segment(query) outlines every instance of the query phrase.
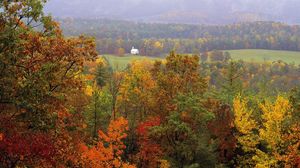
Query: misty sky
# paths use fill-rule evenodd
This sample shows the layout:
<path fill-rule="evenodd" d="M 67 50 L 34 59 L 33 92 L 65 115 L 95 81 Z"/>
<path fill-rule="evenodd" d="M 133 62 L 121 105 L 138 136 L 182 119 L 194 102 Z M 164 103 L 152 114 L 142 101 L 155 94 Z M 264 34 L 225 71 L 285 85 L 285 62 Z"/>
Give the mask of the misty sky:
<path fill-rule="evenodd" d="M 46 12 L 59 17 L 73 17 L 94 18 L 98 17 L 115 18 L 125 19 L 148 18 L 155 18 L 155 16 L 164 15 L 171 12 L 191 12 L 208 17 L 223 17 L 232 13 L 243 12 L 251 13 L 271 18 L 275 18 L 283 21 L 300 20 L 300 12 L 297 11 L 300 9 L 300 0 L 50 0 L 46 6 Z"/>

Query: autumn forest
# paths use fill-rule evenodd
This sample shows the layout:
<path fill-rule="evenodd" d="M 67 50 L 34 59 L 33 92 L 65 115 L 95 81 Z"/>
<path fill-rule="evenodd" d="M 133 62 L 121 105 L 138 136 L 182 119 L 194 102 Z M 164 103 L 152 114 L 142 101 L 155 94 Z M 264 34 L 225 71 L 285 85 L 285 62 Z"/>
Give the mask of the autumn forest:
<path fill-rule="evenodd" d="M 225 25 L 195 25 L 177 24 L 135 23 L 128 21 L 80 19 L 55 19 L 43 12 L 46 0 L 0 0 L 0 167 L 7 168 L 143 168 L 253 168 L 300 168 L 300 66 L 295 63 L 287 63 L 282 60 L 259 62 L 249 62 L 241 60 L 233 60 L 226 50 L 243 49 L 258 49 L 300 51 L 300 26 L 274 22 L 256 22 Z M 119 68 L 101 54 L 113 54 L 118 58 L 127 57 L 132 46 L 139 48 L 142 55 L 157 59 L 147 59 L 133 60 L 124 68 Z"/>

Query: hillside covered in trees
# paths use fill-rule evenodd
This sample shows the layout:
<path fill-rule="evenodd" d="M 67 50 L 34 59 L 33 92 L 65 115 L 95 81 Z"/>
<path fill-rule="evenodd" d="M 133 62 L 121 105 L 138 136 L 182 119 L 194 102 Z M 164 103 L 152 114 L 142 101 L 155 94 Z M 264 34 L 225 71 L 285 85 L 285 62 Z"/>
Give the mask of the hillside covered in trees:
<path fill-rule="evenodd" d="M 290 25 L 274 22 L 253 22 L 216 26 L 194 25 L 172 24 L 140 23 L 125 21 L 104 20 L 86 19 L 72 19 L 58 19 L 66 36 L 76 36 L 81 34 L 85 34 L 96 37 L 97 49 L 101 54 L 111 54 L 122 55 L 122 53 L 129 53 L 132 46 L 140 49 L 141 55 L 154 56 L 165 54 L 172 50 L 175 50 L 180 53 L 197 53 L 215 50 L 251 49 L 267 49 L 300 51 L 300 26 L 296 25 Z"/>
<path fill-rule="evenodd" d="M 200 55 L 181 54 L 171 51 L 165 59 L 132 61 L 126 68 L 121 70 L 114 68 L 105 57 L 100 57 L 96 49 L 105 45 L 96 41 L 100 38 L 80 35 L 64 33 L 57 22 L 43 13 L 44 1 L 35 0 L 17 1 L 2 0 L 0 6 L 0 167 L 7 168 L 48 167 L 69 168 L 202 168 L 229 167 L 248 167 L 265 168 L 278 167 L 283 168 L 300 167 L 300 66 L 293 64 L 288 64 L 282 61 L 258 63 L 246 63 L 242 61 L 233 61 L 229 55 L 220 51 L 214 51 L 209 57 L 214 61 L 206 61 L 208 52 Z M 271 40 L 270 45 L 274 43 L 274 47 L 290 47 L 297 43 L 298 27 L 272 23 L 250 23 L 235 29 L 238 25 L 227 26 L 214 30 L 206 29 L 217 37 L 235 37 L 234 32 L 240 30 L 245 37 L 255 35 L 250 25 L 261 26 L 260 38 L 257 42 L 264 41 L 263 33 L 274 33 L 274 37 L 291 38 L 292 43 Z M 112 34 L 104 38 L 118 39 Z M 214 38 L 204 33 L 202 38 Z M 234 43 L 233 38 L 225 41 Z M 224 27 L 228 33 L 222 34 Z M 205 44 L 214 49 L 213 44 Z M 98 31 L 109 31 L 102 28 Z M 202 50 L 201 46 L 194 48 Z"/>

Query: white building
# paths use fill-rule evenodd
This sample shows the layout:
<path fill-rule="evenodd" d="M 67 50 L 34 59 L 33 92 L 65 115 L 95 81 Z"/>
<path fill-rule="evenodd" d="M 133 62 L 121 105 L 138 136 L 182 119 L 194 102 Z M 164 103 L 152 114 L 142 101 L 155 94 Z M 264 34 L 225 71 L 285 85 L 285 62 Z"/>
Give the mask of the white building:
<path fill-rule="evenodd" d="M 139 50 L 134 48 L 135 47 L 132 47 L 131 52 L 132 55 L 139 55 Z"/>

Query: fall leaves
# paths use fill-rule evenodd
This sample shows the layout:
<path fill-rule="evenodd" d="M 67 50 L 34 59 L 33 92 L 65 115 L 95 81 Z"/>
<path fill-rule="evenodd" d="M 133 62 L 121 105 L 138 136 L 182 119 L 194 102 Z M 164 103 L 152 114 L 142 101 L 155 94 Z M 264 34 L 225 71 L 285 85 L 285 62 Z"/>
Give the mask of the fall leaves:
<path fill-rule="evenodd" d="M 284 96 L 279 96 L 273 101 L 274 96 L 265 96 L 263 100 L 246 92 L 242 96 L 237 96 L 232 103 L 230 89 L 225 92 L 212 91 L 205 74 L 200 73 L 201 69 L 198 56 L 182 55 L 173 52 L 163 61 L 151 62 L 147 60 L 132 62 L 125 71 L 116 71 L 102 58 L 96 59 L 95 43 L 93 39 L 81 36 L 77 38 L 65 38 L 58 26 L 42 14 L 40 1 L 31 0 L 8 5 L 11 1 L 0 1 L 0 7 L 5 8 L 5 17 L 0 19 L 4 21 L 5 26 L 0 34 L 0 70 L 0 167 L 72 167 L 103 168 L 164 167 L 214 167 L 223 165 L 241 167 L 299 167 L 300 160 L 299 149 L 300 144 L 299 107 L 300 96 L 291 96 L 291 101 Z M 22 22 L 21 16 L 17 12 L 23 12 L 30 19 L 38 20 L 43 23 L 42 30 L 37 30 Z M 240 77 L 236 64 L 230 64 L 228 73 L 229 87 L 234 86 L 232 79 Z M 158 50 L 163 48 L 163 43 L 152 43 Z M 225 103 L 222 98 L 230 93 L 230 100 Z M 34 10 L 31 14 L 20 9 L 27 8 Z M 215 92 L 226 95 L 216 97 Z"/>
<path fill-rule="evenodd" d="M 107 134 L 106 134 L 100 130 L 98 133 L 99 137 L 99 140 L 95 146 L 89 149 L 88 147 L 83 144 L 81 148 L 83 152 L 82 157 L 86 162 L 86 167 L 97 168 L 104 168 L 102 167 L 111 168 L 134 168 L 135 166 L 125 163 L 121 160 L 121 157 L 123 153 L 123 151 L 126 147 L 122 141 L 123 140 L 127 137 L 127 134 L 124 132 L 128 130 L 128 121 L 122 117 L 115 120 L 112 120 L 109 125 L 108 129 Z"/>
<path fill-rule="evenodd" d="M 255 116 L 252 109 L 248 106 L 248 101 L 239 97 L 235 98 L 233 108 L 234 106 L 235 118 L 235 125 L 238 131 L 237 137 L 238 143 L 238 147 L 242 149 L 244 153 L 238 157 L 238 165 L 251 165 L 257 167 L 279 167 L 277 166 L 290 167 L 297 166 L 296 163 L 300 153 L 295 159 L 295 152 L 292 157 L 290 151 L 293 147 L 285 144 L 293 144 L 295 139 L 288 139 L 285 137 L 290 137 L 295 132 L 294 136 L 298 136 L 297 132 L 291 119 L 293 111 L 290 104 L 289 100 L 279 95 L 274 103 L 267 100 L 263 103 L 259 103 L 258 106 L 261 111 L 261 116 Z"/>
<path fill-rule="evenodd" d="M 74 146 L 82 139 L 78 136 L 81 128 L 76 125 L 82 125 L 80 118 L 80 112 L 72 109 L 71 101 L 82 92 L 83 82 L 82 78 L 77 78 L 83 72 L 83 63 L 88 60 L 93 60 L 97 55 L 95 48 L 95 44 L 93 39 L 81 36 L 77 38 L 65 38 L 62 33 L 58 25 L 49 16 L 45 16 L 42 11 L 43 5 L 45 1 L 9 1 L 5 0 L 0 2 L 0 21 L 4 22 L 4 26 L 0 33 L 0 67 L 1 71 L 0 80 L 0 106 L 1 110 L 0 123 L 1 138 L 0 145 L 0 167 L 59 167 L 64 166 L 68 163 L 76 164 L 76 160 L 77 152 Z M 34 28 L 33 22 L 40 24 L 38 29 Z"/>

